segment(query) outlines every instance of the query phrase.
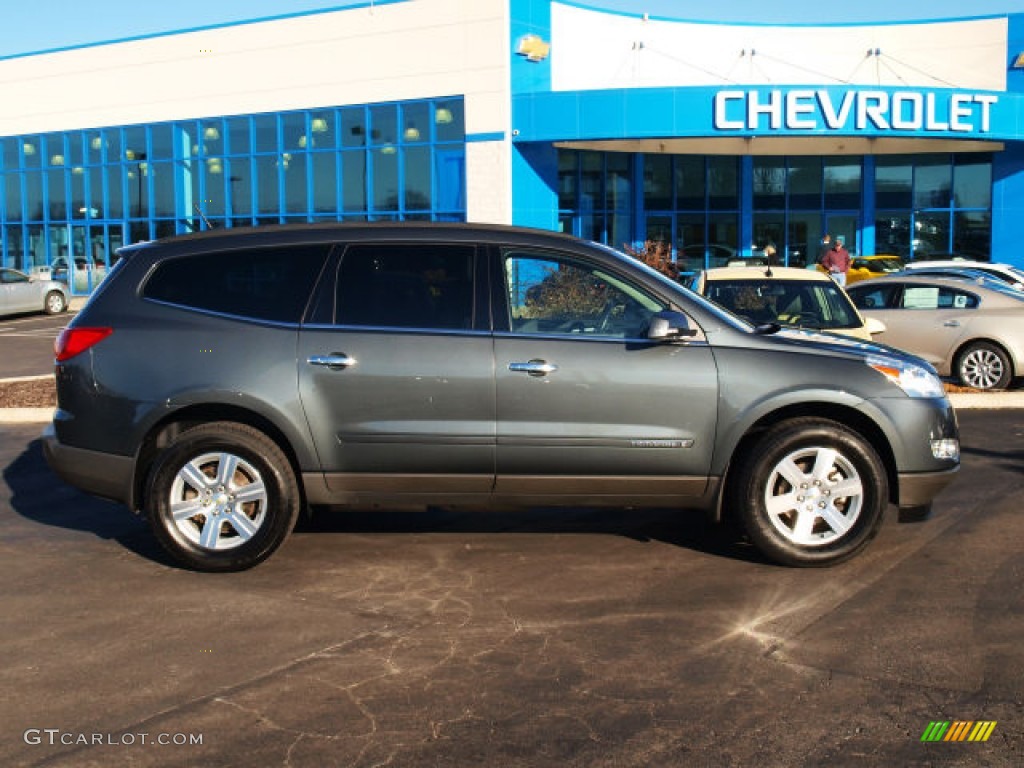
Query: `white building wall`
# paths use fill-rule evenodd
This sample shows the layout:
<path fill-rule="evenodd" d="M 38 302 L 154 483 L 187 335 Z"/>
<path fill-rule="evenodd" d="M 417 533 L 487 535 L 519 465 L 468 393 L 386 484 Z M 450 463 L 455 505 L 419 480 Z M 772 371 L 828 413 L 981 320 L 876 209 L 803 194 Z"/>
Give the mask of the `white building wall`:
<path fill-rule="evenodd" d="M 609 14 L 568 5 L 552 3 L 552 89 L 557 91 L 619 88 L 750 85 L 858 85 L 931 87 L 1005 91 L 1008 23 L 1005 17 L 960 21 L 857 26 L 775 26 L 711 24 L 657 20 Z"/>
<path fill-rule="evenodd" d="M 506 0 L 411 0 L 404 2 L 176 34 L 0 61 L 0 136 L 214 116 L 446 96 L 465 96 L 466 134 L 505 134 L 510 121 L 508 8 Z M 510 154 L 504 140 L 487 149 L 480 147 L 467 152 L 470 217 L 478 221 L 510 221 Z M 476 201 L 475 190 L 486 190 L 485 200 Z"/>

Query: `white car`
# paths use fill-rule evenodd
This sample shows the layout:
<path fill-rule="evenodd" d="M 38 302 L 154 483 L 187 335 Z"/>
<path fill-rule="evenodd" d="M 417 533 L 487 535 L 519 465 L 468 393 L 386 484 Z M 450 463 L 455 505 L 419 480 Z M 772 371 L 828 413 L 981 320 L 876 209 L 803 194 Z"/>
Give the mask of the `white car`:
<path fill-rule="evenodd" d="M 1008 284 L 1017 290 L 1024 291 L 1024 270 L 1009 264 L 956 259 L 952 260 L 926 261 L 911 262 L 904 265 L 904 270 L 913 275 L 933 275 L 940 276 L 960 275 L 975 276 L 967 272 L 974 273 L 981 272 Z"/>
<path fill-rule="evenodd" d="M 7 268 L 0 268 L 0 314 L 5 315 L 30 312 L 44 312 L 48 314 L 57 314 L 68 309 L 69 301 L 66 287 L 59 282 L 28 275 L 18 270 Z"/>

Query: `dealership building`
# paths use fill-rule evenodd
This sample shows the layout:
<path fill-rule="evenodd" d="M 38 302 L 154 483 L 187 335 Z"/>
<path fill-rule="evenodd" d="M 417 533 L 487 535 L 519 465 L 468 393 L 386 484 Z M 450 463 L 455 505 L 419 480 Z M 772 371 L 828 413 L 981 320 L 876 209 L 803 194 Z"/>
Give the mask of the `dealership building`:
<path fill-rule="evenodd" d="M 1024 265 L 1024 13 L 918 22 L 821 26 L 710 23 L 547 0 L 377 0 L 312 12 L 0 58 L 0 221 L 2 265 L 39 273 L 76 263 L 75 293 L 89 292 L 118 246 L 203 229 L 315 221 L 419 220 L 497 222 L 565 231 L 619 248 L 651 241 L 669 243 L 684 272 L 722 263 L 772 242 L 788 264 L 804 265 L 825 231 L 842 237 L 855 254 L 890 253 L 909 258 L 955 253 Z"/>

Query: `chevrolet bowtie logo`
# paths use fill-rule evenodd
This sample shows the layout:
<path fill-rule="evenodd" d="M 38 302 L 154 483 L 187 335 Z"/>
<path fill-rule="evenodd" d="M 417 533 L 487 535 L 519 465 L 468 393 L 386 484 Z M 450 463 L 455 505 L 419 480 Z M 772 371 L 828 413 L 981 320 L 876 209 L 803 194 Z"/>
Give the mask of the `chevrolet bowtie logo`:
<path fill-rule="evenodd" d="M 529 62 L 538 62 L 542 61 L 548 57 L 551 45 L 535 34 L 527 34 L 518 41 L 516 53 L 525 56 Z"/>

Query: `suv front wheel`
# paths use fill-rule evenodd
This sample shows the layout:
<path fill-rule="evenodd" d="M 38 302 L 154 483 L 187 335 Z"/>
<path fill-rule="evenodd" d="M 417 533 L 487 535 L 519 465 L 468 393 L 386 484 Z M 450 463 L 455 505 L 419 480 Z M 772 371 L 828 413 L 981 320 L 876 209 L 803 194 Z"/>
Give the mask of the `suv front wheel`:
<path fill-rule="evenodd" d="M 779 563 L 795 566 L 831 566 L 854 555 L 877 533 L 888 501 L 888 484 L 886 471 L 874 448 L 861 436 L 838 423 L 822 419 L 802 418 L 782 423 L 768 430 L 743 456 L 730 490 L 731 511 L 737 515 L 752 543 L 766 556 Z"/>
<path fill-rule="evenodd" d="M 300 507 L 300 496 L 293 470 L 281 449 L 262 433 L 246 425 L 230 422 L 215 422 L 188 429 L 176 437 L 157 458 L 149 475 L 146 492 L 148 517 L 157 539 L 173 557 L 191 568 L 203 571 L 234 571 L 246 569 L 264 560 L 279 547 L 294 527 Z"/>

